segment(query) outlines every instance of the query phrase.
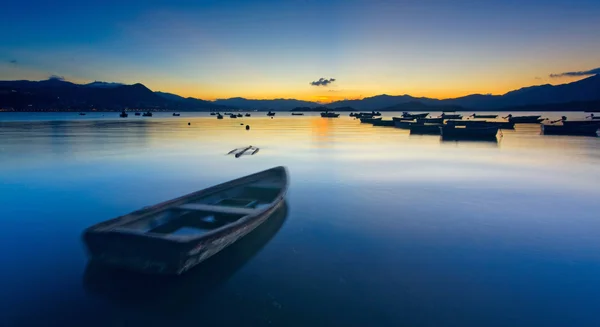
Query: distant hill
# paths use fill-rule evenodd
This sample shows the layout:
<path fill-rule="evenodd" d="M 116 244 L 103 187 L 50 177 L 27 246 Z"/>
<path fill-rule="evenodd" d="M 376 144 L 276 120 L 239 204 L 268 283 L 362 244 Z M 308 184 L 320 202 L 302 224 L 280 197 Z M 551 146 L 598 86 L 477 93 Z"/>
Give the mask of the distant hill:
<path fill-rule="evenodd" d="M 318 104 L 313 102 L 291 99 L 256 100 L 248 99 L 237 97 L 238 98 L 220 99 L 214 101 L 215 104 L 224 106 L 235 107 L 240 109 L 253 110 L 291 110 L 297 107 L 311 107 L 318 106 Z"/>
<path fill-rule="evenodd" d="M 559 85 L 548 84 L 521 88 L 502 95 L 488 95 L 476 94 L 450 99 L 438 99 L 405 95 L 396 96 L 383 94 L 358 100 L 343 100 L 330 103 L 321 108 L 319 103 L 294 99 L 280 99 L 264 100 L 246 99 L 240 97 L 210 101 L 193 98 L 185 98 L 175 94 L 151 91 L 142 84 L 124 85 L 125 84 L 98 81 L 82 85 L 69 82 L 59 78 L 52 78 L 41 81 L 0 81 L 0 108 L 12 107 L 16 110 L 120 110 L 125 108 L 187 111 L 200 111 L 233 109 L 252 110 L 279 110 L 312 111 L 332 110 L 343 111 L 436 111 L 452 110 L 459 111 L 512 110 L 597 110 L 600 99 L 600 75 L 595 75 L 575 82 Z"/>
<path fill-rule="evenodd" d="M 81 85 L 54 78 L 41 81 L 0 81 L 0 107 L 10 107 L 16 110 L 62 110 L 66 111 L 101 110 L 122 110 L 128 108 L 155 110 L 161 109 L 166 110 L 204 110 L 219 109 L 223 108 L 208 101 L 197 100 L 180 102 L 164 98 L 141 84 L 125 85 L 114 83 L 97 82 Z"/>

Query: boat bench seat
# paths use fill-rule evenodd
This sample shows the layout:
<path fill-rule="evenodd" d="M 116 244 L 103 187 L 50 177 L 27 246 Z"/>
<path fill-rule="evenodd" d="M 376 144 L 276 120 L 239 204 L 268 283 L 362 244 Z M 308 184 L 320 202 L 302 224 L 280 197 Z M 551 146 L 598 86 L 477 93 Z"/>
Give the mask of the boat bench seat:
<path fill-rule="evenodd" d="M 200 204 L 191 203 L 187 204 L 181 205 L 175 208 L 179 210 L 202 211 L 216 213 L 231 214 L 248 215 L 256 213 L 257 209 L 249 208 L 234 207 L 214 205 Z"/>

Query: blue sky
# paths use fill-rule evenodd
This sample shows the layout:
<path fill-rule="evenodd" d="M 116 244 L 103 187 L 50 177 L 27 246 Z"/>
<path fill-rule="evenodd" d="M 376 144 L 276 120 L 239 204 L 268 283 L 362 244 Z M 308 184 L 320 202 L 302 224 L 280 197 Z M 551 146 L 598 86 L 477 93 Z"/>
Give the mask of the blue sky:
<path fill-rule="evenodd" d="M 0 47 L 0 75 L 2 79 L 43 79 L 54 73 L 76 82 L 100 80 L 130 83 L 141 82 L 152 89 L 209 99 L 242 96 L 252 98 L 291 97 L 322 101 L 369 96 L 383 93 L 438 97 L 451 97 L 474 93 L 503 93 L 516 88 L 537 84 L 570 82 L 574 77 L 550 78 L 550 74 L 600 68 L 600 1 L 380 1 L 311 1 L 130 1 L 126 3 L 109 0 L 101 2 L 59 1 L 14 1 L 3 4 L 3 17 L 0 26 L 6 34 Z M 337 79 L 331 85 L 316 87 L 309 83 L 322 77 Z"/>

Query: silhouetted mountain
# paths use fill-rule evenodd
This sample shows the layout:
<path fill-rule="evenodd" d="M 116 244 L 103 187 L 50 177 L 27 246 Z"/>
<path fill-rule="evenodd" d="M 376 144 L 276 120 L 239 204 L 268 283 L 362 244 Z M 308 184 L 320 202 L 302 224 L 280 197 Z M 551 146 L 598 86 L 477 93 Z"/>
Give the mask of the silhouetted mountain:
<path fill-rule="evenodd" d="M 222 110 L 232 108 L 230 107 L 218 105 L 210 101 L 203 100 L 195 98 L 190 97 L 186 98 L 175 94 L 157 91 L 154 93 L 165 99 L 176 103 L 180 106 L 184 108 L 188 108 L 188 110 L 201 110 L 207 108 L 217 110 Z"/>
<path fill-rule="evenodd" d="M 255 100 L 238 97 L 237 98 L 219 99 L 214 102 L 215 104 L 243 109 L 262 110 L 290 110 L 297 107 L 313 107 L 318 105 L 317 103 L 293 99 L 284 99 L 262 100 Z"/>
<path fill-rule="evenodd" d="M 91 83 L 83 85 L 84 86 L 88 87 L 107 88 L 112 88 L 124 85 L 124 84 L 121 83 L 109 82 L 96 81 Z"/>
<path fill-rule="evenodd" d="M 0 81 L 0 107 L 11 107 L 17 110 L 93 110 L 122 110 L 126 108 L 148 109 L 183 110 L 209 110 L 213 108 L 222 108 L 210 102 L 198 100 L 179 102 L 163 98 L 141 84 L 127 85 L 114 85 L 110 83 L 101 84 L 97 83 L 93 86 L 76 84 L 57 78 L 41 81 Z"/>
<path fill-rule="evenodd" d="M 380 109 L 380 111 L 464 111 L 465 108 L 458 106 L 450 105 L 434 104 L 428 105 L 421 102 L 416 101 L 412 101 Z"/>
<path fill-rule="evenodd" d="M 435 99 L 423 98 L 416 98 L 408 95 L 394 96 L 384 94 L 371 97 L 367 97 L 360 100 L 345 100 L 333 102 L 327 105 L 327 106 L 331 108 L 340 107 L 351 107 L 355 108 L 360 111 L 369 110 L 379 110 L 399 104 L 417 101 L 425 102 L 429 102 L 433 103 L 440 100 Z"/>

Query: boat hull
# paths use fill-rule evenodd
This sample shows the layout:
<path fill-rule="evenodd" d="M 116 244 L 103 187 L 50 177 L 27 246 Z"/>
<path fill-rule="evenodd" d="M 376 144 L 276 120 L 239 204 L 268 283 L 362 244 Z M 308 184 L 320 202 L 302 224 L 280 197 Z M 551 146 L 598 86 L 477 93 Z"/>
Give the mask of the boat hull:
<path fill-rule="evenodd" d="M 417 134 L 436 135 L 440 135 L 440 124 L 413 124 L 409 127 L 410 129 L 410 133 L 413 134 Z"/>
<path fill-rule="evenodd" d="M 483 127 L 487 127 L 496 126 L 501 129 L 514 129 L 515 123 L 509 122 L 484 121 L 466 120 L 448 120 L 445 124 L 452 126 L 468 126 Z"/>
<path fill-rule="evenodd" d="M 363 123 L 369 123 L 373 124 L 373 122 L 378 120 L 382 120 L 382 118 L 360 118 L 360 122 Z"/>
<path fill-rule="evenodd" d="M 524 124 L 525 123 L 532 123 L 534 124 L 541 123 L 544 119 L 541 118 L 541 116 L 518 116 L 516 117 L 509 117 L 508 120 L 509 122 L 516 123 Z"/>
<path fill-rule="evenodd" d="M 589 125 L 575 125 L 571 126 L 565 125 L 541 125 L 541 130 L 542 134 L 547 135 L 562 135 L 585 136 L 597 136 L 598 130 L 600 127 L 600 125 Z"/>
<path fill-rule="evenodd" d="M 372 122 L 373 126 L 380 126 L 393 127 L 395 123 L 393 120 L 386 120 L 380 119 L 382 120 L 373 120 Z"/>
<path fill-rule="evenodd" d="M 340 114 L 330 113 L 321 113 L 321 117 L 326 118 L 336 118 L 340 116 Z"/>
<path fill-rule="evenodd" d="M 483 127 L 478 127 L 470 126 L 463 128 L 458 128 L 451 126 L 448 125 L 440 127 L 440 133 L 443 139 L 495 139 L 498 132 L 499 128 L 495 126 Z"/>

